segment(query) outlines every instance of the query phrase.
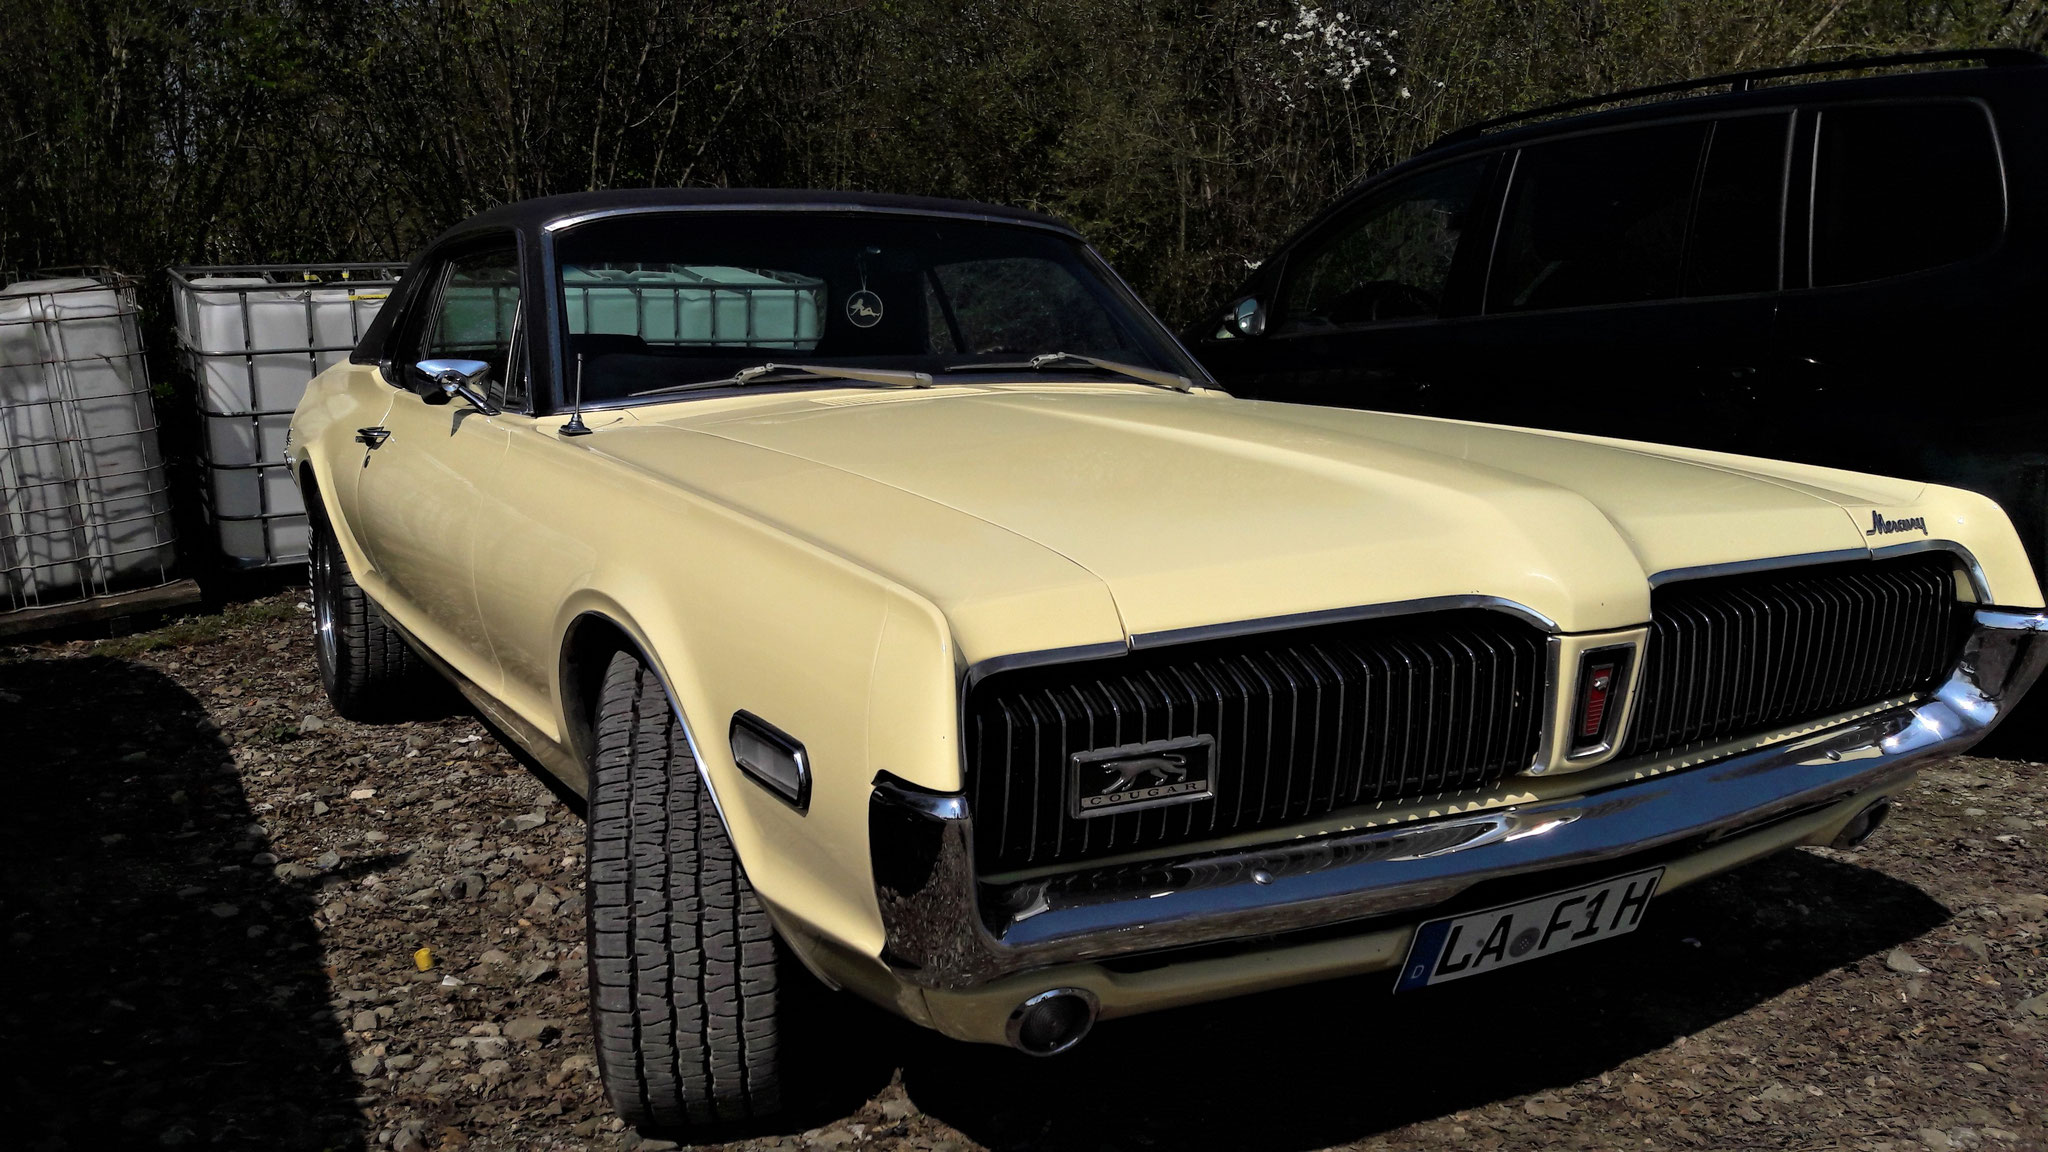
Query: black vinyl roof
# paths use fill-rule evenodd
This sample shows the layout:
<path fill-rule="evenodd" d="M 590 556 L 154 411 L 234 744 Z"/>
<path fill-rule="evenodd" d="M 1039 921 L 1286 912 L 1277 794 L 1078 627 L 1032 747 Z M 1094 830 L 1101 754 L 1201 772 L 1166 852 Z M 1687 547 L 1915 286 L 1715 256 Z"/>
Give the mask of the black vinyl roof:
<path fill-rule="evenodd" d="M 434 242 L 477 231 L 509 229 L 530 233 L 567 219 L 605 211 L 655 211 L 669 207 L 684 211 L 765 209 L 782 211 L 813 208 L 823 211 L 878 211 L 972 217 L 1044 227 L 1074 234 L 1073 227 L 1055 217 L 1032 210 L 956 199 L 845 191 L 792 189 L 638 188 L 553 195 L 495 206 L 457 225 Z"/>

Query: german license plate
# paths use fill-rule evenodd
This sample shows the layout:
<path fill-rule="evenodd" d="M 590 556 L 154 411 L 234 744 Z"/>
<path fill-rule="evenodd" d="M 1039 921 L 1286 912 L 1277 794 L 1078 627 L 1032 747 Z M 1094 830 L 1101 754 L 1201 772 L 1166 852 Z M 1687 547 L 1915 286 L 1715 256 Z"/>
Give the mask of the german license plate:
<path fill-rule="evenodd" d="M 1634 931 L 1665 870 L 1657 868 L 1486 910 L 1427 922 L 1418 929 L 1395 989 L 1399 992 L 1465 978 Z"/>

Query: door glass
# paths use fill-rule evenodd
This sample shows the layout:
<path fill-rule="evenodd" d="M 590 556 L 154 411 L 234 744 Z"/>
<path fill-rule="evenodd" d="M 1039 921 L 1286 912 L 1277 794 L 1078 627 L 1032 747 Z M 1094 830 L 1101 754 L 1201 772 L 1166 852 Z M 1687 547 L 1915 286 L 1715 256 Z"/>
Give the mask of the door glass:
<path fill-rule="evenodd" d="M 1501 312 L 1657 300 L 1677 296 L 1686 223 L 1707 129 L 1703 122 L 1613 132 L 1546 143 L 1523 149 L 1516 163 L 1487 303 L 1488 311 Z"/>
<path fill-rule="evenodd" d="M 1868 281 L 1959 261 L 1989 250 L 2003 229 L 2004 207 L 2001 171 L 1990 123 L 1979 106 L 1959 102 L 1830 108 L 1821 114 L 1815 160 L 1812 280 L 1816 286 Z"/>
<path fill-rule="evenodd" d="M 1371 199 L 1328 235 L 1291 260 L 1279 332 L 1307 331 L 1438 316 L 1456 255 L 1489 161 L 1479 159 L 1431 171 L 1404 182 Z"/>
<path fill-rule="evenodd" d="M 462 256 L 450 262 L 444 288 L 422 359 L 476 359 L 491 364 L 491 387 L 506 397 L 505 407 L 518 409 L 526 405 L 526 389 L 523 369 L 516 380 L 512 379 L 514 334 L 519 302 L 518 260 L 515 249 L 495 249 Z"/>
<path fill-rule="evenodd" d="M 1779 285 L 1779 253 L 1789 117 L 1778 114 L 1742 117 L 1718 122 L 1712 130 L 1686 257 L 1684 295 L 1708 296 L 1776 290 Z"/>

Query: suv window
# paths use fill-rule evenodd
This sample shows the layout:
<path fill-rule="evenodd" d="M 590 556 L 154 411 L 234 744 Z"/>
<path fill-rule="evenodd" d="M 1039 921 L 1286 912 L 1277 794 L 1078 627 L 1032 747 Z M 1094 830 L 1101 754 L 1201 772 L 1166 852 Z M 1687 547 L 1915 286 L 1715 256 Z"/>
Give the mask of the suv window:
<path fill-rule="evenodd" d="M 1604 133 L 1529 146 L 1520 152 L 1508 197 L 1496 265 L 1488 290 L 1487 311 L 1514 311 L 1665 299 L 1678 294 L 1683 245 L 1694 184 L 1708 129 L 1706 123 L 1688 123 Z"/>
<path fill-rule="evenodd" d="M 1706 296 L 1775 290 L 1779 285 L 1784 177 L 1788 154 L 1789 117 L 1781 114 L 1732 118 L 1716 123 L 1712 129 L 1686 253 L 1683 295 Z"/>
<path fill-rule="evenodd" d="M 1831 107 L 1820 114 L 1814 165 L 1812 281 L 1815 286 L 1855 283 L 1936 267 L 1983 253 L 1996 244 L 2004 219 L 2003 182 L 1991 125 L 1980 107 L 1962 102 Z"/>
<path fill-rule="evenodd" d="M 513 248 L 483 250 L 450 260 L 422 359 L 453 358 L 487 361 L 491 366 L 490 391 L 492 398 L 506 408 L 521 409 L 527 405 L 527 392 L 524 365 L 514 363 L 514 338 L 520 298 L 517 252 Z"/>
<path fill-rule="evenodd" d="M 1279 331 L 1302 331 L 1438 315 L 1457 251 L 1490 161 L 1478 159 L 1431 171 L 1395 185 L 1362 206 L 1327 235 L 1290 260 Z"/>

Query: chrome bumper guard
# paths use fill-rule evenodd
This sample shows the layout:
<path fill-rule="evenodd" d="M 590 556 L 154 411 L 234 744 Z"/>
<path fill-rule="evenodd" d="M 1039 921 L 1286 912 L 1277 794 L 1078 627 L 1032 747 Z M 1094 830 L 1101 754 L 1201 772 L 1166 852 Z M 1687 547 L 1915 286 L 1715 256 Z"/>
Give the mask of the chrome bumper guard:
<path fill-rule="evenodd" d="M 1214 851 L 998 885 L 976 882 L 970 817 L 962 795 L 927 792 L 883 775 L 870 796 L 870 845 L 886 940 L 882 958 L 903 980 L 934 989 L 968 989 L 1011 974 L 1058 965 L 1216 943 L 1429 909 L 1484 881 L 1603 861 L 1691 841 L 1708 844 L 1875 789 L 1902 785 L 1924 760 L 1968 749 L 2008 711 L 2048 663 L 2048 612 L 1979 609 L 1957 670 L 1943 686 L 1924 698 L 1797 739 L 1569 798 L 1391 827 L 1332 834 L 1249 849 Z"/>

